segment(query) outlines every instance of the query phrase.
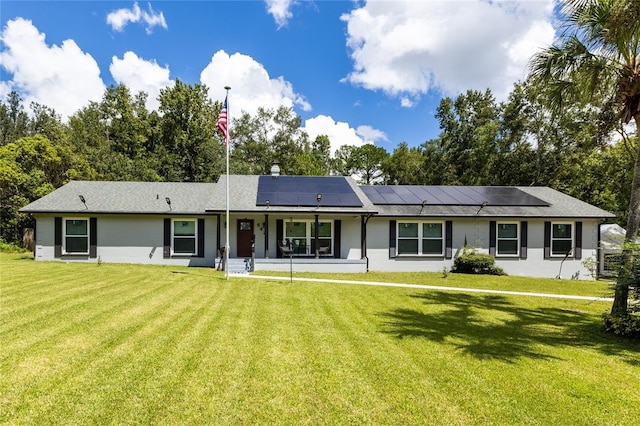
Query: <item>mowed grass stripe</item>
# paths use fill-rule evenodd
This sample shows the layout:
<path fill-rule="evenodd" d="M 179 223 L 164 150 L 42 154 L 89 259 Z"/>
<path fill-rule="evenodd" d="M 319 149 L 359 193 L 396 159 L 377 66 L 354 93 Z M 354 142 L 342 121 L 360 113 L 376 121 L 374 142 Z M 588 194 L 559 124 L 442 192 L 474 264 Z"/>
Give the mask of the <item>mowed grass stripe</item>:
<path fill-rule="evenodd" d="M 115 409 L 120 410 L 124 413 L 138 413 L 138 421 L 145 423 L 160 423 L 166 416 L 166 412 L 173 406 L 174 393 L 184 385 L 182 381 L 183 371 L 197 352 L 183 343 L 191 333 L 193 325 L 201 321 L 204 310 L 200 308 L 213 300 L 214 295 L 204 299 L 194 287 L 195 294 L 187 292 L 171 296 L 171 305 L 157 306 L 153 315 L 144 326 L 138 329 L 125 340 L 118 341 L 111 351 L 103 356 L 84 374 L 72 379 L 83 384 L 81 395 L 95 387 L 97 383 L 107 383 L 106 391 L 93 396 L 93 406 L 101 407 L 100 411 L 87 413 L 87 417 L 97 424 L 110 420 Z"/>
<path fill-rule="evenodd" d="M 84 285 L 79 285 L 77 295 L 71 291 L 64 293 L 64 302 L 58 305 L 60 297 L 53 287 L 51 294 L 56 294 L 49 301 L 25 311 L 24 319 L 16 322 L 15 326 L 7 328 L 5 333 L 8 337 L 13 333 L 23 333 L 22 339 L 14 339 L 16 352 L 31 352 L 39 345 L 48 345 L 50 339 L 57 339 L 59 335 L 73 334 L 90 331 L 94 334 L 100 334 L 100 330 L 95 327 L 105 318 L 111 318 L 120 309 L 125 309 L 129 306 L 137 304 L 139 300 L 145 301 L 154 299 L 156 294 L 163 286 L 158 284 L 146 285 L 139 283 L 133 288 L 115 280 L 108 287 L 110 291 L 103 293 L 97 291 L 93 294 L 84 290 Z M 31 321 L 27 320 L 31 314 Z"/>
<path fill-rule="evenodd" d="M 429 369 L 429 358 L 433 355 L 426 353 L 411 356 L 403 346 L 403 342 L 384 334 L 380 334 L 379 320 L 381 309 L 390 305 L 405 305 L 411 302 L 407 297 L 408 290 L 383 291 L 367 291 L 362 288 L 362 294 L 351 298 L 347 297 L 348 289 L 345 294 L 335 294 L 337 298 L 351 301 L 348 305 L 334 313 L 345 333 L 352 334 L 354 358 L 358 361 L 357 372 L 359 377 L 366 379 L 366 386 L 370 394 L 370 402 L 362 406 L 367 408 L 369 403 L 376 409 L 362 414 L 362 418 L 353 420 L 366 422 L 383 423 L 413 421 L 429 423 L 439 422 L 445 415 L 448 419 L 456 416 L 457 406 L 451 402 L 451 398 L 433 379 Z M 415 412 L 415 401 L 422 401 L 423 409 Z M 360 315 L 349 315 L 357 311 Z"/>
<path fill-rule="evenodd" d="M 170 314 L 170 307 L 192 290 L 187 286 L 164 286 L 165 292 L 160 298 L 158 294 L 130 299 L 125 303 L 121 303 L 118 310 L 112 309 L 111 315 L 95 316 L 90 325 L 94 330 L 82 332 L 68 352 L 55 346 L 50 349 L 59 355 L 58 364 L 51 367 L 48 372 L 54 377 L 41 377 L 38 382 L 28 384 L 31 389 L 41 386 L 43 393 L 54 392 L 60 383 L 66 385 L 61 387 L 74 390 L 68 394 L 61 394 L 61 400 L 42 415 L 48 418 L 64 419 L 69 413 L 74 401 L 82 401 L 81 406 L 86 404 L 85 397 L 80 397 L 88 393 L 98 398 L 114 396 L 108 389 L 126 389 L 127 380 L 136 377 L 128 371 L 132 366 L 149 367 L 154 368 L 156 364 L 152 360 L 143 361 L 146 357 L 171 347 L 170 334 L 170 325 L 175 316 Z M 90 389 L 96 380 L 102 383 L 101 392 L 96 394 L 84 391 L 82 383 L 86 383 L 85 387 Z M 107 383 L 109 378 L 117 378 L 116 382 L 112 387 Z M 145 331 L 148 327 L 156 330 Z M 158 334 L 164 338 L 157 340 Z M 114 408 L 108 403 L 104 406 Z M 145 339 L 144 334 L 152 338 Z M 64 346 L 67 342 L 59 342 Z M 93 414 L 93 410 L 86 414 Z"/>
<path fill-rule="evenodd" d="M 226 282 L 221 273 L 207 269 L 112 265 L 67 265 L 50 269 L 45 261 L 25 265 L 52 279 L 45 285 L 55 291 L 37 295 L 45 307 L 67 289 L 65 268 L 80 266 L 85 279 L 77 284 L 78 301 L 70 311 L 48 311 L 50 320 L 68 324 L 64 327 L 49 327 L 45 317 L 38 319 L 40 327 L 17 327 L 14 316 L 3 324 L 13 332 L 1 334 L 0 391 L 1 399 L 0 424 L 353 424 L 611 424 L 611 412 L 621 413 L 614 424 L 634 424 L 640 409 L 635 403 L 640 376 L 638 343 L 620 341 L 599 331 L 599 315 L 609 304 L 538 298 L 440 292 L 408 289 L 234 278 Z M 31 335 L 37 344 L 24 348 L 16 342 Z M 90 287 L 102 296 L 84 301 Z M 109 270 L 108 277 L 92 272 Z M 461 286 L 454 278 L 450 285 Z"/>

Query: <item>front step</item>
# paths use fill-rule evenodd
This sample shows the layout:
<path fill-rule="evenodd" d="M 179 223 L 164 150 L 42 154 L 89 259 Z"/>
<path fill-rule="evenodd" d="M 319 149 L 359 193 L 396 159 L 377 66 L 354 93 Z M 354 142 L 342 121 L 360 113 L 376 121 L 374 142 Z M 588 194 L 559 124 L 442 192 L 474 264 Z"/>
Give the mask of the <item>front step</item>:
<path fill-rule="evenodd" d="M 251 266 L 251 258 L 229 258 L 228 269 L 229 274 L 238 275 L 246 275 L 250 272 Z"/>

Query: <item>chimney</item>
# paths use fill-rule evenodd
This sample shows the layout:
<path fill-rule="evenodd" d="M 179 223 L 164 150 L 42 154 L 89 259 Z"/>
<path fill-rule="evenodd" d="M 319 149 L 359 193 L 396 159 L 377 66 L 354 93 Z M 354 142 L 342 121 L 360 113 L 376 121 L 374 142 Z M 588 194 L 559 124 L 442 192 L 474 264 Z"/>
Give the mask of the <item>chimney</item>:
<path fill-rule="evenodd" d="M 272 177 L 276 177 L 280 175 L 280 168 L 278 163 L 276 162 L 275 161 L 272 165 L 271 170 L 271 175 Z"/>

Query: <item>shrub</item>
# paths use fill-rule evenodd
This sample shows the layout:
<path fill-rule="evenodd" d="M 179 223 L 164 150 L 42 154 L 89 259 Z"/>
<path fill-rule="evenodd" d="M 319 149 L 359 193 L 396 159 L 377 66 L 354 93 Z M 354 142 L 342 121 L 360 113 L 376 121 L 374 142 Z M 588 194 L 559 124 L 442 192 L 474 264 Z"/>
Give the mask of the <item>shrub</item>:
<path fill-rule="evenodd" d="M 472 252 L 466 252 L 456 258 L 453 265 L 452 272 L 460 273 L 477 274 L 506 275 L 503 269 L 495 265 L 495 258 L 488 254 L 482 254 L 474 251 Z"/>
<path fill-rule="evenodd" d="M 3 239 L 0 238 L 0 250 L 1 252 L 12 253 L 22 253 L 29 252 L 29 250 L 19 246 L 19 245 L 13 243 L 7 242 Z"/>
<path fill-rule="evenodd" d="M 608 313 L 602 314 L 605 332 L 611 332 L 619 336 L 640 338 L 640 315 L 630 314 L 622 316 L 614 316 Z"/>

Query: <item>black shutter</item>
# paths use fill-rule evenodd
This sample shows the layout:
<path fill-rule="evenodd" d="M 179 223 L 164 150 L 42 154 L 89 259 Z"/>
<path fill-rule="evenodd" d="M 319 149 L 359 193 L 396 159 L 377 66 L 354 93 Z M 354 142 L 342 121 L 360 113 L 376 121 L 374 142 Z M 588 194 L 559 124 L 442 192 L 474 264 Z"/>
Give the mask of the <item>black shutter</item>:
<path fill-rule="evenodd" d="M 582 222 L 576 222 L 575 225 L 575 244 L 574 255 L 575 259 L 581 259 L 582 257 Z"/>
<path fill-rule="evenodd" d="M 62 257 L 62 217 L 55 217 L 54 220 L 54 258 L 58 258 Z"/>
<path fill-rule="evenodd" d="M 171 258 L 171 219 L 165 217 L 164 222 L 164 235 L 163 242 L 164 246 L 163 251 L 163 258 Z"/>
<path fill-rule="evenodd" d="M 544 222 L 544 259 L 548 259 L 551 258 L 551 222 Z"/>
<path fill-rule="evenodd" d="M 496 221 L 490 221 L 489 224 L 489 254 L 494 257 L 496 256 L 497 228 L 496 230 L 497 226 Z"/>
<path fill-rule="evenodd" d="M 284 227 L 283 220 L 281 219 L 277 219 L 276 222 L 276 234 L 277 244 L 276 257 L 278 258 L 282 258 L 283 256 L 282 252 L 279 248 L 281 244 L 283 244 Z"/>
<path fill-rule="evenodd" d="M 445 224 L 445 259 L 451 259 L 453 256 L 453 245 L 452 241 L 453 237 L 453 225 L 452 221 L 448 220 Z"/>
<path fill-rule="evenodd" d="M 205 220 L 201 218 L 197 220 L 198 234 L 197 236 L 198 240 L 197 257 L 204 257 L 205 253 Z"/>
<path fill-rule="evenodd" d="M 520 237 L 520 258 L 522 259 L 526 259 L 527 257 L 528 239 L 528 222 L 526 221 L 522 221 L 520 225 L 520 230 L 521 234 Z"/>
<path fill-rule="evenodd" d="M 389 257 L 391 258 L 395 258 L 397 254 L 396 247 L 396 221 L 394 220 L 390 220 L 389 225 Z"/>
<path fill-rule="evenodd" d="M 333 253 L 334 253 L 333 257 L 339 259 L 341 256 L 341 220 L 335 220 L 334 223 L 334 248 Z"/>
<path fill-rule="evenodd" d="M 97 258 L 97 218 L 93 217 L 89 221 L 89 258 Z"/>

